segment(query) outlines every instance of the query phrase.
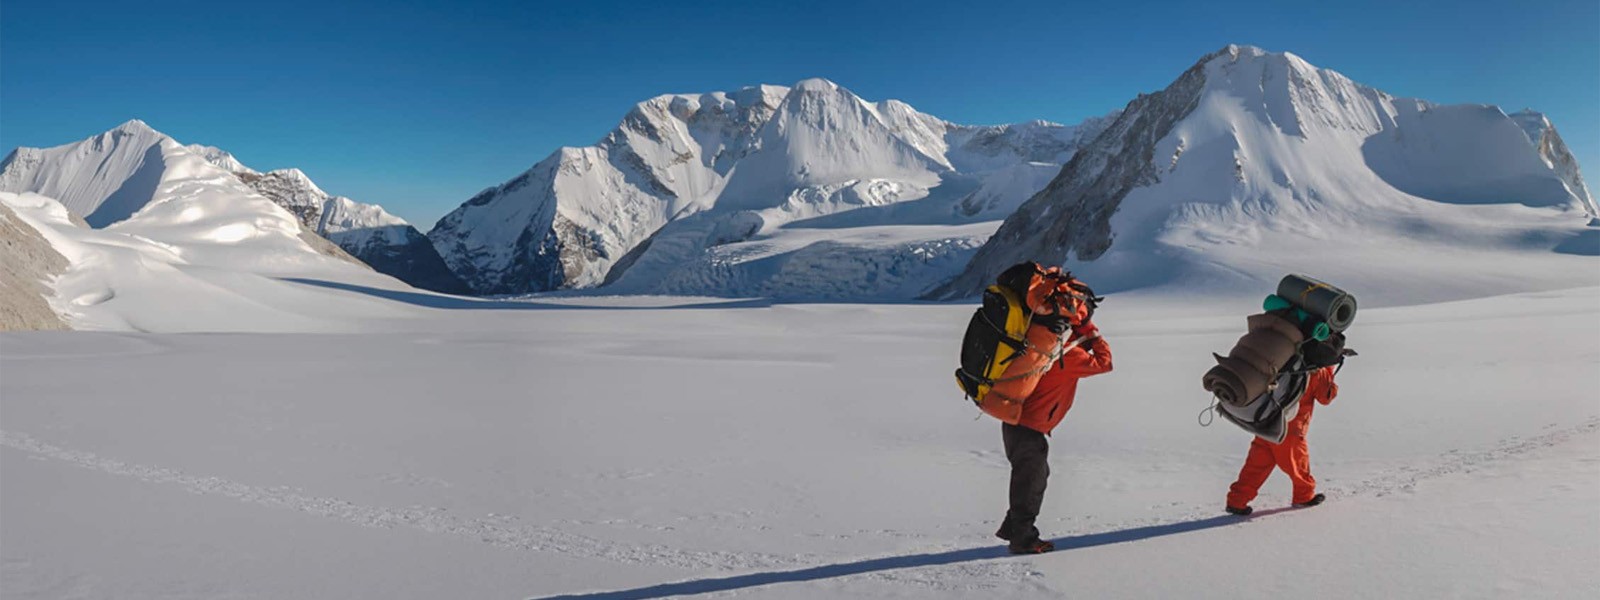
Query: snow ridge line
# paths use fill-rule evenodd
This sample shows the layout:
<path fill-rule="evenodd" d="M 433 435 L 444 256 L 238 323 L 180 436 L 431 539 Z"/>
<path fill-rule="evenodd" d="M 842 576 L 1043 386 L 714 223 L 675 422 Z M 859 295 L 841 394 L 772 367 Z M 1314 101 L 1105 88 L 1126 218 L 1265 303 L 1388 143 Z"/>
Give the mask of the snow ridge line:
<path fill-rule="evenodd" d="M 305 495 L 285 486 L 259 487 L 215 477 L 190 475 L 174 469 L 129 463 L 88 452 L 63 448 L 36 440 L 27 434 L 0 430 L 0 444 L 35 456 L 63 461 L 71 465 L 156 484 L 175 485 L 195 494 L 220 496 L 256 505 L 293 510 L 369 528 L 407 528 L 432 533 L 449 534 L 508 549 L 549 553 L 629 564 L 647 564 L 691 570 L 756 570 L 810 565 L 802 557 L 765 554 L 679 550 L 659 545 L 634 546 L 611 543 L 546 527 L 519 524 L 516 516 L 491 514 L 487 517 L 469 518 L 448 514 L 448 509 L 416 505 L 402 508 L 363 505 L 340 499 Z"/>

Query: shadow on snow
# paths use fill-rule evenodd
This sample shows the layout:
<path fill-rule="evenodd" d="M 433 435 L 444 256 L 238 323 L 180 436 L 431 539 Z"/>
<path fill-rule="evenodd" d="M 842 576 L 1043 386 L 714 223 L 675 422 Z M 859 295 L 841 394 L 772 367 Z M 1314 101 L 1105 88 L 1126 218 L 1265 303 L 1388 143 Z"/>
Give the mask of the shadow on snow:
<path fill-rule="evenodd" d="M 631 294 L 606 295 L 596 290 L 566 290 L 534 299 L 518 300 L 455 296 L 428 292 L 385 289 L 348 283 L 306 278 L 286 277 L 279 280 L 306 285 L 348 291 L 428 308 L 478 310 L 619 310 L 768 308 L 779 304 L 821 304 L 899 306 L 934 306 L 973 301 L 975 297 L 946 301 L 886 298 L 837 299 L 833 298 L 800 296 L 776 298 L 725 298 L 711 297 L 684 304 L 667 304 L 648 306 L 615 306 L 551 303 L 548 299 L 563 299 L 578 302 L 588 299 L 639 297 Z"/>
<path fill-rule="evenodd" d="M 785 571 L 773 571 L 717 578 L 709 578 L 662 584 L 626 590 L 573 594 L 546 597 L 538 600 L 586 599 L 593 600 L 620 600 L 647 599 L 730 591 L 775 584 L 814 581 L 901 569 L 940 566 L 958 563 L 1005 558 L 1009 554 L 1003 546 L 986 546 L 940 552 L 885 557 Z M 1057 552 L 1142 540 L 1237 524 L 1249 519 L 1228 515 L 1220 515 L 1215 517 L 1053 539 Z M 1287 508 L 1257 511 L 1254 518 L 1284 512 Z"/>
<path fill-rule="evenodd" d="M 486 299 L 424 292 L 386 289 L 333 281 L 299 278 L 285 278 L 281 280 L 299 284 L 352 292 L 426 308 L 461 310 L 653 310 L 665 308 L 680 309 L 738 309 L 771 307 L 772 301 L 765 299 L 732 299 L 657 306 L 605 306 L 566 304 L 520 300 Z"/>

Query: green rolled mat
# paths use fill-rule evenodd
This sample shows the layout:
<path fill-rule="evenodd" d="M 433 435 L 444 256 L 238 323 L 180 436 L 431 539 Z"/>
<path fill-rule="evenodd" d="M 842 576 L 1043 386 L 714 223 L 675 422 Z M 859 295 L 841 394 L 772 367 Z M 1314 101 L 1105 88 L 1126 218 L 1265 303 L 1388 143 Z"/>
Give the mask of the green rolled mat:
<path fill-rule="evenodd" d="M 1294 308 L 1293 315 L 1302 323 L 1315 317 L 1306 311 L 1297 307 L 1292 303 L 1281 296 L 1275 294 L 1267 296 L 1264 300 L 1263 305 L 1264 311 L 1271 312 L 1290 308 Z M 1324 320 L 1317 318 L 1316 323 L 1309 336 L 1319 341 L 1325 341 L 1331 336 L 1332 330 Z"/>
<path fill-rule="evenodd" d="M 1324 321 L 1318 322 L 1313 331 L 1312 337 L 1318 341 L 1327 341 L 1331 335 L 1332 330 L 1328 323 Z"/>
<path fill-rule="evenodd" d="M 1321 318 L 1333 332 L 1342 332 L 1352 324 L 1357 312 L 1357 302 L 1355 297 L 1340 289 L 1318 280 L 1304 275 L 1292 274 L 1281 279 L 1276 295 Z"/>

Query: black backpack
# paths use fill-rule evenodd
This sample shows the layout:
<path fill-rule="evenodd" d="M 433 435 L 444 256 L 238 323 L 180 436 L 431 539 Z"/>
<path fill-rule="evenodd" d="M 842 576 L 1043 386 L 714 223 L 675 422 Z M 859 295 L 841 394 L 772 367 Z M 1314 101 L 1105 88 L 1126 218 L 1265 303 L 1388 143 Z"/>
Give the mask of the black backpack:
<path fill-rule="evenodd" d="M 1335 332 L 1325 340 L 1308 339 L 1300 346 L 1300 353 L 1304 363 L 1304 368 L 1311 370 L 1337 365 L 1342 366 L 1346 357 L 1356 355 L 1355 351 L 1346 347 L 1346 335 L 1342 332 Z"/>
<path fill-rule="evenodd" d="M 982 304 L 973 314 L 962 340 L 960 354 L 960 367 L 954 372 L 958 385 L 969 399 L 979 406 L 994 383 L 1005 371 L 1010 362 L 1018 356 L 1026 346 L 1025 335 L 1030 323 L 1030 315 L 1025 303 L 1025 295 L 1016 293 L 1010 286 L 997 284 L 988 287 L 982 295 Z"/>

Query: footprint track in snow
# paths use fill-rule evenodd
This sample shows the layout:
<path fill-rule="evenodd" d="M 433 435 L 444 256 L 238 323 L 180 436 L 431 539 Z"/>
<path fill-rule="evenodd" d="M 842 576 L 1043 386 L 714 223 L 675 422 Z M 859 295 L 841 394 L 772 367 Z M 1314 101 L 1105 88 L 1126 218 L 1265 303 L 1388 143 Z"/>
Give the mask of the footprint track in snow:
<path fill-rule="evenodd" d="M 68 449 L 42 442 L 22 433 L 0 430 L 0 445 L 24 452 L 35 458 L 58 460 L 72 465 L 155 484 L 176 485 L 192 493 L 225 497 L 256 505 L 288 509 L 365 527 L 382 528 L 402 528 L 452 535 L 508 549 L 543 552 L 629 564 L 650 564 L 694 570 L 740 570 L 796 567 L 815 563 L 799 557 L 766 554 L 680 550 L 658 545 L 639 546 L 611 543 L 546 527 L 524 524 L 516 516 L 492 514 L 475 518 L 455 515 L 443 508 L 422 506 L 388 507 L 365 505 L 335 498 L 308 495 L 287 487 L 262 487 L 232 481 L 218 477 L 190 475 L 174 469 L 129 463 L 88 452 Z"/>
<path fill-rule="evenodd" d="M 58 460 L 80 467 L 151 483 L 176 485 L 196 494 L 220 496 L 263 506 L 285 508 L 366 527 L 403 528 L 452 535 L 508 549 L 543 552 L 629 564 L 646 564 L 700 571 L 752 571 L 808 568 L 883 557 L 836 557 L 681 550 L 659 545 L 634 546 L 603 541 L 546 527 L 522 524 L 516 516 L 496 515 L 474 518 L 454 515 L 444 508 L 417 506 L 401 508 L 362 505 L 340 499 L 307 495 L 286 487 L 259 487 L 215 477 L 189 475 L 174 469 L 128 463 L 90 453 L 50 445 L 25 434 L 0 430 L 0 444 L 37 458 Z M 1353 484 L 1325 488 L 1339 497 L 1380 497 L 1413 489 L 1419 482 L 1473 470 L 1561 444 L 1600 431 L 1600 417 L 1593 417 L 1578 426 L 1554 429 L 1532 436 L 1512 436 L 1483 451 L 1449 451 L 1422 465 L 1391 470 Z M 1020 582 L 1037 575 L 1025 560 L 992 560 L 974 563 L 906 568 L 851 575 L 930 588 L 990 588 L 1003 581 Z M 1090 517 L 1067 536 L 1172 524 L 1216 516 L 1215 507 L 1190 505 L 1180 513 L 1113 523 L 1097 523 Z M 918 552 L 951 551 L 989 542 L 985 536 L 972 535 L 932 544 Z M 900 537 L 927 537 L 923 534 L 908 533 Z"/>

